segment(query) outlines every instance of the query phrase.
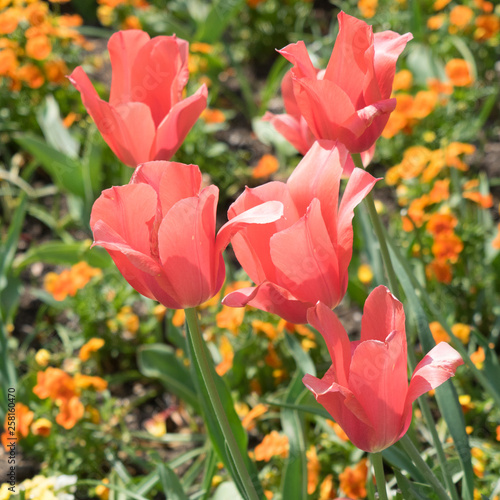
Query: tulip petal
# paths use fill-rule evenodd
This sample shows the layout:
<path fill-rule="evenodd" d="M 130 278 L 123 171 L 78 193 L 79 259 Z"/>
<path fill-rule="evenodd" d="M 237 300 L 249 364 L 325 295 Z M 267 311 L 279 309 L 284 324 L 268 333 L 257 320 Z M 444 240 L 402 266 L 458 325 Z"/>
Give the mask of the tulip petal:
<path fill-rule="evenodd" d="M 102 221 L 117 234 L 133 249 L 143 254 L 151 256 L 149 225 L 156 213 L 157 205 L 157 197 L 152 187 L 145 184 L 130 184 L 125 186 L 113 187 L 102 192 L 101 196 L 97 199 L 93 206 L 90 221 L 90 226 L 93 231 L 98 221 Z"/>
<path fill-rule="evenodd" d="M 339 134 L 339 138 L 347 147 L 352 153 L 360 153 L 369 149 L 375 142 L 381 134 L 389 119 L 390 113 L 396 108 L 396 99 L 392 98 L 374 103 L 358 110 L 350 116 L 341 125 Z"/>
<path fill-rule="evenodd" d="M 342 428 L 346 433 L 350 440 L 358 447 L 365 450 L 369 445 L 370 438 L 373 434 L 373 429 L 363 409 L 349 389 L 338 384 L 333 379 L 330 368 L 323 378 L 319 379 L 307 373 L 303 378 L 304 385 L 312 392 L 316 399 Z"/>
<path fill-rule="evenodd" d="M 349 338 L 343 326 L 334 312 L 322 303 L 318 302 L 315 307 L 308 310 L 307 317 L 308 323 L 321 333 L 327 346 L 332 362 L 334 368 L 332 372 L 334 381 L 342 386 L 347 387 L 348 385 L 349 369 L 351 361 L 351 348 Z"/>
<path fill-rule="evenodd" d="M 262 119 L 271 123 L 277 132 L 281 134 L 297 151 L 303 155 L 305 155 L 315 140 L 304 118 L 300 117 L 296 117 L 290 114 L 280 114 L 276 115 L 269 112 L 266 112 Z"/>
<path fill-rule="evenodd" d="M 303 41 L 298 41 L 300 42 L 290 44 L 278 51 L 285 58 L 294 65 L 293 69 L 291 71 L 293 76 L 299 78 L 311 78 L 315 79 L 318 71 L 313 65 L 312 63 L 306 47 Z"/>
<path fill-rule="evenodd" d="M 232 236 L 231 242 L 238 260 L 252 281 L 259 283 L 266 280 L 276 282 L 276 270 L 270 256 L 270 240 L 273 234 L 286 228 L 298 220 L 299 216 L 292 201 L 286 184 L 281 182 L 273 181 L 252 189 L 247 188 L 230 207 L 228 211 L 229 220 L 246 211 L 265 202 L 274 200 L 282 202 L 284 209 L 284 218 L 280 219 L 273 223 L 262 225 L 251 225 Z"/>
<path fill-rule="evenodd" d="M 343 194 L 338 213 L 337 232 L 337 251 L 340 273 L 347 271 L 352 255 L 353 235 L 352 220 L 354 216 L 354 209 L 366 196 L 370 192 L 374 185 L 378 180 L 362 169 L 356 168 L 352 172 Z"/>
<path fill-rule="evenodd" d="M 300 111 L 297 105 L 294 93 L 293 86 L 292 70 L 289 70 L 284 76 L 281 85 L 281 91 L 286 113 L 293 116 L 295 118 L 300 118 Z M 311 77 L 313 74 L 311 71 Z"/>
<path fill-rule="evenodd" d="M 361 341 L 374 340 L 378 340 L 384 342 L 389 334 L 394 331 L 405 331 L 405 315 L 402 303 L 393 296 L 389 289 L 384 286 L 380 285 L 372 291 L 365 302 L 361 326 Z"/>
<path fill-rule="evenodd" d="M 187 63 L 181 56 L 178 43 L 186 44 L 188 43 L 173 36 L 159 36 L 152 39 L 142 47 L 135 61 L 131 78 L 131 100 L 145 103 L 151 110 L 155 126 L 158 127 L 170 111 L 172 107 L 178 103 L 181 98 L 181 94 L 189 75 Z"/>
<path fill-rule="evenodd" d="M 335 235 L 337 228 L 337 215 L 339 191 L 343 165 L 347 157 L 347 151 L 343 145 L 337 142 L 329 141 L 317 141 L 310 149 L 292 173 L 287 182 L 288 190 L 299 213 L 306 213 L 308 206 L 315 197 L 320 201 L 323 218 L 327 225 L 330 236 Z"/>
<path fill-rule="evenodd" d="M 403 35 L 388 30 L 374 34 L 374 45 L 375 49 L 374 60 L 375 73 L 382 98 L 386 99 L 391 95 L 397 59 L 404 49 L 406 45 L 413 37 L 412 33 L 407 33 Z"/>
<path fill-rule="evenodd" d="M 104 139 L 121 161 L 130 166 L 134 166 L 149 159 L 149 151 L 155 135 L 154 125 L 149 108 L 142 103 L 133 103 L 123 104 L 115 108 L 99 98 L 97 93 L 81 67 L 77 67 L 69 77 L 70 81 L 81 94 L 82 102 L 93 119 Z"/>
<path fill-rule="evenodd" d="M 357 109 L 366 106 L 363 95 L 367 85 L 378 87 L 374 79 L 373 56 L 367 58 L 367 54 L 373 46 L 373 36 L 372 27 L 363 21 L 341 12 L 338 14 L 339 32 L 323 79 L 332 81 L 346 91 L 351 101 Z M 377 95 L 377 100 L 381 97 Z"/>
<path fill-rule="evenodd" d="M 209 186 L 202 191 L 198 197 L 186 198 L 178 202 L 165 214 L 158 231 L 158 243 L 159 255 L 165 274 L 175 291 L 174 297 L 184 308 L 197 306 L 210 298 L 216 293 L 215 284 L 219 275 L 220 256 L 215 254 L 215 223 L 218 189 L 214 186 Z"/>
<path fill-rule="evenodd" d="M 404 330 L 391 332 L 384 342 L 373 340 L 361 342 L 353 353 L 349 376 L 349 388 L 364 409 L 374 429 L 371 441 L 372 451 L 379 451 L 393 444 L 398 438 L 404 418 L 405 406 L 405 397 L 408 389 L 406 347 L 406 335 Z"/>
<path fill-rule="evenodd" d="M 340 284 L 337 256 L 331 242 L 321 211 L 321 206 L 319 200 L 313 199 L 306 214 L 292 226 L 272 236 L 270 243 L 271 257 L 277 269 L 278 284 L 288 289 L 301 301 L 315 303 L 319 300 L 331 307 L 336 306 L 345 294 L 345 289 L 341 289 Z"/>
<path fill-rule="evenodd" d="M 300 324 L 307 322 L 307 311 L 313 304 L 299 301 L 287 290 L 269 281 L 265 281 L 256 287 L 241 288 L 236 291 L 229 294 L 223 299 L 222 303 L 230 307 L 242 307 L 249 305 L 270 313 L 275 314 L 292 323 Z"/>
<path fill-rule="evenodd" d="M 334 83 L 328 80 L 319 80 L 307 78 L 294 79 L 294 90 L 297 103 L 303 116 L 310 128 L 316 139 L 324 139 L 335 140 L 340 136 L 341 130 L 340 128 L 341 124 L 348 123 L 357 114 L 353 104 L 344 90 Z"/>
<path fill-rule="evenodd" d="M 250 225 L 257 224 L 268 224 L 276 221 L 283 217 L 283 204 L 278 201 L 269 201 L 248 210 L 238 215 L 230 220 L 222 226 L 217 235 L 216 242 L 216 253 L 221 252 L 225 249 L 234 235 L 242 229 Z"/>
<path fill-rule="evenodd" d="M 463 364 L 463 360 L 457 351 L 445 342 L 441 342 L 430 350 L 418 364 L 415 369 L 411 378 L 409 389 L 407 395 L 407 402 L 410 404 L 420 396 L 426 392 L 439 386 L 455 374 L 457 367 Z"/>
<path fill-rule="evenodd" d="M 180 146 L 206 106 L 207 100 L 207 89 L 204 83 L 196 93 L 174 105 L 168 114 L 163 120 L 158 127 L 156 135 L 156 140 L 151 155 L 158 160 L 169 160 L 175 153 Z"/>
<path fill-rule="evenodd" d="M 112 35 L 108 42 L 108 48 L 112 69 L 112 78 L 109 103 L 113 106 L 128 102 L 133 101 L 131 84 L 132 80 L 134 63 L 140 50 L 150 39 L 149 35 L 145 32 L 141 30 L 122 30 Z"/>

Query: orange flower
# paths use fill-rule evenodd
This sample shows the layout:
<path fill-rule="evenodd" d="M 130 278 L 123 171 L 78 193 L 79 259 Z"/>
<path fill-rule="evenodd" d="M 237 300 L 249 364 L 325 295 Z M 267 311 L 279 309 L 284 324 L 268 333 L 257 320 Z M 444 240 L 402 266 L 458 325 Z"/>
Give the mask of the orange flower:
<path fill-rule="evenodd" d="M 333 474 L 328 474 L 320 485 L 319 500 L 331 500 L 336 498 L 334 489 L 333 478 Z"/>
<path fill-rule="evenodd" d="M 225 122 L 226 119 L 224 114 L 221 110 L 215 109 L 211 109 L 207 108 L 201 113 L 200 117 L 204 120 L 203 121 L 208 124 L 217 123 L 221 123 Z"/>
<path fill-rule="evenodd" d="M 40 35 L 28 39 L 26 46 L 26 55 L 34 59 L 38 60 L 42 60 L 47 58 L 50 54 L 52 50 L 52 46 L 50 41 L 48 37 L 44 35 Z"/>
<path fill-rule="evenodd" d="M 435 236 L 442 233 L 452 232 L 458 223 L 457 219 L 454 215 L 447 213 L 436 213 L 431 215 L 428 221 L 426 226 L 426 230 L 430 233 Z"/>
<path fill-rule="evenodd" d="M 411 203 L 408 209 L 408 215 L 411 220 L 417 227 L 421 227 L 424 221 L 425 217 L 425 209 L 430 203 L 429 196 L 424 194 L 419 198 L 414 199 Z"/>
<path fill-rule="evenodd" d="M 434 185 L 429 194 L 429 198 L 431 203 L 439 203 L 443 201 L 448 200 L 450 195 L 449 190 L 450 179 L 442 179 L 444 180 L 439 180 L 434 183 Z"/>
<path fill-rule="evenodd" d="M 496 429 L 496 440 L 499 441 L 500 441 L 500 425 L 498 425 Z"/>
<path fill-rule="evenodd" d="M 7 452 L 10 450 L 9 444 L 17 441 L 29 435 L 29 427 L 33 419 L 34 414 L 27 406 L 19 402 L 15 404 L 14 412 L 8 411 L 5 418 L 4 429 L 5 430 L 1 438 L 1 442 Z M 14 428 L 14 435 L 10 434 L 11 431 L 7 431 L 10 425 L 12 428 L 12 423 Z M 14 420 L 12 420 L 12 415 L 14 416 Z"/>
<path fill-rule="evenodd" d="M 279 167 L 278 159 L 274 156 L 269 154 L 265 154 L 259 161 L 256 167 L 254 167 L 252 174 L 252 178 L 264 178 L 269 176 L 273 173 L 277 171 Z"/>
<path fill-rule="evenodd" d="M 408 90 L 412 87 L 413 76 L 410 70 L 404 69 L 395 74 L 393 84 L 393 91 L 402 90 Z"/>
<path fill-rule="evenodd" d="M 36 89 L 42 86 L 44 82 L 44 78 L 41 72 L 38 67 L 33 64 L 29 63 L 22 66 L 17 70 L 16 75 L 17 79 L 26 83 L 31 89 Z"/>
<path fill-rule="evenodd" d="M 62 59 L 55 59 L 57 60 L 48 61 L 44 63 L 44 69 L 47 81 L 56 84 L 62 84 L 67 82 L 66 76 L 69 72 L 69 71 L 65 63 Z"/>
<path fill-rule="evenodd" d="M 287 436 L 279 434 L 277 431 L 273 430 L 271 433 L 266 435 L 261 443 L 255 447 L 254 453 L 256 461 L 264 461 L 269 462 L 273 456 L 278 456 L 285 459 L 288 456 L 289 450 L 289 442 Z"/>
<path fill-rule="evenodd" d="M 83 20 L 81 16 L 77 14 L 64 14 L 66 15 L 58 16 L 55 20 L 58 26 L 65 27 L 77 27 L 82 25 L 83 24 Z"/>
<path fill-rule="evenodd" d="M 41 399 L 49 398 L 55 401 L 67 400 L 76 395 L 76 388 L 73 378 L 62 370 L 58 368 L 49 367 L 44 371 L 39 371 L 37 374 L 37 384 L 33 389 L 33 393 Z"/>
<path fill-rule="evenodd" d="M 278 332 L 275 328 L 271 323 L 258 320 L 253 320 L 251 324 L 254 331 L 257 333 L 261 332 L 265 334 L 270 340 L 274 340 L 277 336 Z"/>
<path fill-rule="evenodd" d="M 438 10 L 442 10 L 445 6 L 449 4 L 451 0 L 435 0 L 435 1 L 433 5 L 433 9 L 437 11 Z"/>
<path fill-rule="evenodd" d="M 427 21 L 427 25 L 428 29 L 433 30 L 437 30 L 441 28 L 444 23 L 446 16 L 443 14 L 440 14 L 429 17 Z"/>
<path fill-rule="evenodd" d="M 358 3 L 358 9 L 360 10 L 361 16 L 368 19 L 374 17 L 375 14 L 378 6 L 378 0 L 359 0 Z"/>
<path fill-rule="evenodd" d="M 446 147 L 445 152 L 445 161 L 447 166 L 455 168 L 462 171 L 466 171 L 469 169 L 468 165 L 459 159 L 459 155 L 464 154 L 469 155 L 475 152 L 476 149 L 474 145 L 465 143 L 456 142 L 452 142 Z"/>
<path fill-rule="evenodd" d="M 77 396 L 71 398 L 63 401 L 60 407 L 60 411 L 56 418 L 56 422 L 60 425 L 66 429 L 70 429 L 83 417 L 84 413 L 84 407 L 83 405 Z"/>
<path fill-rule="evenodd" d="M 432 90 L 424 91 L 423 90 L 416 93 L 410 114 L 411 118 L 422 119 L 428 116 L 434 109 L 438 101 L 438 94 Z"/>
<path fill-rule="evenodd" d="M 6 48 L 0 51 L 0 76 L 5 75 L 13 75 L 18 65 L 18 60 L 15 51 L 11 48 Z"/>
<path fill-rule="evenodd" d="M 282 366 L 282 362 L 277 353 L 272 343 L 270 342 L 269 341 L 268 348 L 268 352 L 264 359 L 265 363 L 272 368 L 279 368 Z"/>
<path fill-rule="evenodd" d="M 142 29 L 142 25 L 138 17 L 133 15 L 128 15 L 125 19 L 120 27 L 124 30 L 135 29 Z"/>
<path fill-rule="evenodd" d="M 475 5 L 479 8 L 483 10 L 485 12 L 492 12 L 494 7 L 492 3 L 490 1 L 484 0 L 474 0 Z"/>
<path fill-rule="evenodd" d="M 471 74 L 470 66 L 468 62 L 462 59 L 452 59 L 446 64 L 445 69 L 447 76 L 453 85 L 457 87 L 470 86 L 473 82 L 473 78 Z"/>
<path fill-rule="evenodd" d="M 307 492 L 310 496 L 315 492 L 319 482 L 319 478 L 321 467 L 314 445 L 312 444 L 306 452 L 307 462 L 307 479 L 308 483 L 307 488 Z"/>
<path fill-rule="evenodd" d="M 436 321 L 429 323 L 429 327 L 434 340 L 437 344 L 441 342 L 450 342 L 450 337 L 440 323 Z"/>
<path fill-rule="evenodd" d="M 455 233 L 441 233 L 436 235 L 432 248 L 432 252 L 436 259 L 447 259 L 452 263 L 456 263 L 459 255 L 463 249 L 463 242 Z"/>
<path fill-rule="evenodd" d="M 453 86 L 450 83 L 446 82 L 441 82 L 439 79 L 435 78 L 430 78 L 427 80 L 427 84 L 429 88 L 429 89 L 439 94 L 444 94 L 448 95 L 452 94 L 453 90 Z"/>
<path fill-rule="evenodd" d="M 433 180 L 441 171 L 446 165 L 445 160 L 445 152 L 439 148 L 438 150 L 432 151 L 429 163 L 427 167 L 423 171 L 421 178 L 423 182 L 429 182 Z"/>
<path fill-rule="evenodd" d="M 179 309 L 177 310 L 176 310 L 172 318 L 172 324 L 178 328 L 184 325 L 185 321 L 185 312 L 183 309 Z"/>
<path fill-rule="evenodd" d="M 389 139 L 393 137 L 398 133 L 407 127 L 408 123 L 408 119 L 405 114 L 395 111 L 389 115 L 389 119 L 382 133 L 382 137 Z M 397 96 L 398 100 L 399 102 L 399 96 Z"/>
<path fill-rule="evenodd" d="M 48 13 L 49 9 L 48 8 L 48 4 L 44 2 L 34 2 L 26 7 L 24 14 L 27 19 L 32 26 L 37 26 L 41 24 L 46 20 Z"/>
<path fill-rule="evenodd" d="M 44 288 L 53 295 L 54 299 L 60 301 L 65 299 L 68 295 L 73 296 L 76 294 L 77 290 L 83 288 L 90 280 L 93 277 L 102 275 L 102 270 L 92 267 L 83 261 L 72 266 L 70 270 L 66 269 L 59 274 L 51 272 L 46 275 L 44 282 Z"/>
<path fill-rule="evenodd" d="M 491 194 L 485 195 L 479 192 L 475 191 L 465 191 L 462 196 L 465 199 L 471 200 L 481 206 L 481 208 L 486 209 L 493 207 L 493 199 Z"/>
<path fill-rule="evenodd" d="M 348 467 L 339 475 L 340 487 L 345 494 L 354 500 L 365 497 L 367 493 L 366 488 L 366 483 L 368 471 L 367 461 L 366 457 L 358 463 L 355 468 Z"/>
<path fill-rule="evenodd" d="M 452 277 L 452 272 L 450 264 L 446 261 L 442 259 L 434 259 L 431 263 L 426 266 L 426 275 L 428 279 L 434 278 L 438 281 L 442 283 L 447 284 L 451 283 Z"/>
<path fill-rule="evenodd" d="M 215 370 L 219 376 L 223 376 L 227 371 L 231 369 L 233 365 L 234 353 L 232 346 L 230 342 L 226 336 L 221 336 L 219 349 L 222 359 L 222 361 L 216 366 Z"/>
<path fill-rule="evenodd" d="M 483 348 L 484 347 L 478 347 L 478 348 L 475 352 L 470 355 L 470 358 L 474 365 L 480 370 L 484 367 L 483 366 L 485 359 L 485 352 Z"/>
<path fill-rule="evenodd" d="M 237 308 L 230 307 L 223 305 L 221 311 L 217 313 L 216 318 L 216 323 L 219 328 L 226 329 L 230 330 L 236 336 L 243 321 L 245 312 L 245 307 Z"/>
<path fill-rule="evenodd" d="M 108 382 L 100 377 L 96 376 L 90 376 L 78 373 L 74 377 L 75 386 L 78 388 L 85 389 L 93 388 L 97 391 L 102 391 L 106 389 L 108 385 Z"/>
<path fill-rule="evenodd" d="M 80 348 L 79 355 L 80 360 L 85 362 L 89 359 L 92 352 L 95 352 L 104 346 L 105 342 L 103 338 L 92 338 Z"/>
<path fill-rule="evenodd" d="M 476 18 L 475 23 L 476 29 L 474 33 L 474 38 L 477 40 L 482 41 L 490 39 L 500 31 L 500 18 L 496 15 L 490 14 L 488 15 L 481 15 Z"/>
<path fill-rule="evenodd" d="M 347 435 L 338 423 L 331 420 L 326 420 L 326 422 L 334 431 L 337 437 L 341 440 L 345 442 L 346 442 L 350 441 Z"/>
<path fill-rule="evenodd" d="M 38 436 L 47 437 L 49 436 L 51 432 L 52 424 L 48 419 L 44 418 L 38 418 L 31 426 L 31 430 L 34 435 Z"/>
<path fill-rule="evenodd" d="M 109 488 L 103 485 L 98 485 L 95 489 L 95 493 L 100 499 L 101 500 L 108 500 L 109 498 Z M 107 484 L 109 483 L 109 479 L 105 478 L 101 481 Z"/>
<path fill-rule="evenodd" d="M 268 411 L 268 406 L 263 404 L 259 403 L 247 413 L 247 415 L 243 418 L 242 423 L 243 428 L 248 431 L 252 430 L 255 426 L 255 420 L 257 419 Z"/>
<path fill-rule="evenodd" d="M 451 328 L 451 330 L 455 336 L 459 338 L 466 345 L 469 341 L 470 334 L 471 328 L 469 325 L 465 325 L 464 323 L 455 323 Z"/>
<path fill-rule="evenodd" d="M 493 240 L 492 243 L 493 248 L 498 249 L 500 249 L 500 222 L 497 226 L 497 234 Z"/>
<path fill-rule="evenodd" d="M 474 14 L 471 8 L 464 5 L 456 5 L 450 12 L 450 23 L 460 29 L 464 28 L 469 24 L 472 19 Z"/>
<path fill-rule="evenodd" d="M 4 11 L 0 13 L 0 35 L 10 34 L 15 31 L 18 25 L 19 21 L 22 17 L 20 9 L 16 8 L 9 8 Z"/>
<path fill-rule="evenodd" d="M 422 146 L 412 146 L 405 150 L 402 161 L 399 167 L 401 179 L 411 179 L 416 177 L 420 174 L 427 164 L 430 158 L 430 150 Z"/>
<path fill-rule="evenodd" d="M 116 319 L 123 327 L 126 333 L 134 335 L 138 331 L 140 324 L 139 318 L 132 310 L 131 306 L 123 306 L 117 314 Z"/>

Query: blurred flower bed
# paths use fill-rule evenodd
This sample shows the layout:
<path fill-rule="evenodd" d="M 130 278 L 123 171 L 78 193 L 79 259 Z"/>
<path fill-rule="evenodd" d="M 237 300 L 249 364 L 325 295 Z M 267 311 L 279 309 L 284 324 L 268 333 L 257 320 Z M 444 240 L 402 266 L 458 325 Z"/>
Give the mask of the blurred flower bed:
<path fill-rule="evenodd" d="M 166 498 L 169 473 L 173 469 L 187 498 L 239 498 L 228 473 L 212 448 L 202 420 L 186 346 L 184 310 L 171 310 L 139 294 L 126 283 L 103 248 L 91 247 L 90 212 L 103 189 L 128 183 L 132 172 L 108 148 L 67 77 L 79 65 L 89 74 L 101 99 L 108 100 L 112 78 L 106 42 L 117 30 L 141 29 L 153 36 L 174 35 L 189 42 L 189 79 L 183 95 L 192 96 L 204 84 L 208 90 L 208 105 L 171 160 L 200 166 L 203 186 L 215 183 L 219 188 L 218 226 L 222 225 L 229 206 L 247 186 L 255 187 L 268 180 L 285 181 L 300 161 L 298 151 L 263 118 L 265 112 L 284 113 L 280 85 L 291 65 L 275 50 L 303 39 L 316 68 L 325 68 L 338 31 L 336 6 L 327 1 L 280 0 L 97 0 L 0 0 L 0 195 L 1 207 L 0 288 L 0 416 L 7 429 L 7 387 L 16 387 L 16 436 L 18 443 L 18 493 L 13 494 L 6 482 L 0 488 L 0 499 Z M 462 411 L 457 419 L 470 443 L 474 499 L 500 499 L 500 409 L 486 384 L 498 388 L 500 340 L 500 157 L 499 86 L 500 5 L 485 0 L 363 0 L 342 2 L 342 10 L 372 24 L 375 31 L 390 29 L 415 36 L 399 60 L 392 95 L 398 101 L 366 170 L 381 178 L 375 190 L 376 206 L 385 223 L 399 270 L 424 306 L 407 313 L 409 346 L 420 360 L 424 353 L 416 332 L 428 326 L 436 343 L 445 341 L 464 350 L 479 375 L 466 366 L 459 369 L 454 381 Z M 249 438 L 249 456 L 256 465 L 266 499 L 286 499 L 282 478 L 292 463 L 297 482 L 312 500 L 375 498 L 373 477 L 363 451 L 355 447 L 301 384 L 302 374 L 312 365 L 322 374 L 329 368 L 328 351 L 320 334 L 309 325 L 293 324 L 252 307 L 230 307 L 220 304 L 221 298 L 252 283 L 230 253 L 222 291 L 198 308 L 205 340 L 216 367 L 235 401 L 235 410 Z M 336 311 L 352 340 L 359 338 L 362 306 L 370 291 L 384 281 L 383 268 L 365 206 L 358 207 L 354 221 L 354 244 L 347 294 Z M 464 482 L 463 457 L 452 446 L 452 437 L 431 390 L 429 401 L 452 474 Z M 409 436 L 421 445 L 425 460 L 436 455 L 421 410 L 415 405 Z M 397 449 L 383 457 L 398 469 L 405 466 Z M 0 484 L 6 481 L 7 451 L 0 459 Z M 415 498 L 435 498 L 425 488 Z M 6 431 L 1 444 L 8 450 Z"/>

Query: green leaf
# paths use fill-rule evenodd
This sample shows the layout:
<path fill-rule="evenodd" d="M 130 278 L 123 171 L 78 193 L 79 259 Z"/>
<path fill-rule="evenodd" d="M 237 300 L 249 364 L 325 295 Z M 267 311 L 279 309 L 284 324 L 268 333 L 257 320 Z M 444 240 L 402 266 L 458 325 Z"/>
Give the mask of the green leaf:
<path fill-rule="evenodd" d="M 437 78 L 444 81 L 446 76 L 443 61 L 434 54 L 429 46 L 415 42 L 411 42 L 408 48 L 407 65 L 414 76 L 415 82 L 421 85 L 426 85 L 429 78 Z"/>
<path fill-rule="evenodd" d="M 92 266 L 102 268 L 109 267 L 111 263 L 111 259 L 105 250 L 98 247 L 91 249 L 89 241 L 81 241 L 68 243 L 59 241 L 51 241 L 31 248 L 24 254 L 16 258 L 14 265 L 18 271 L 31 264 L 37 262 L 41 262 L 59 265 L 73 265 L 81 261 L 85 261 Z"/>
<path fill-rule="evenodd" d="M 44 101 L 37 111 L 37 120 L 48 144 L 58 151 L 72 158 L 76 158 L 80 147 L 79 143 L 72 136 L 64 125 L 62 121 L 58 104 L 52 95 L 47 95 Z"/>
<path fill-rule="evenodd" d="M 396 442 L 396 444 L 382 451 L 383 458 L 388 462 L 395 467 L 399 469 L 403 469 L 410 473 L 413 478 L 421 482 L 426 482 L 424 477 L 419 470 L 413 463 L 406 453 L 401 450 Z"/>
<path fill-rule="evenodd" d="M 213 0 L 210 12 L 204 21 L 199 27 L 194 39 L 204 42 L 212 44 L 216 42 L 220 39 L 231 20 L 238 15 L 246 0 Z"/>
<path fill-rule="evenodd" d="M 397 482 L 398 486 L 401 490 L 403 494 L 403 498 L 406 500 L 428 500 L 428 496 L 421 493 L 416 489 L 413 483 L 404 476 L 401 472 L 396 469 L 393 469 Z"/>
<path fill-rule="evenodd" d="M 235 484 L 231 482 L 224 482 L 218 487 L 213 496 L 211 500 L 245 500 L 241 496 Z"/>
<path fill-rule="evenodd" d="M 147 377 L 158 378 L 167 390 L 171 392 L 193 407 L 198 412 L 200 407 L 190 371 L 175 354 L 175 350 L 170 346 L 159 344 L 151 344 L 140 347 L 138 353 L 138 364 L 140 372 Z"/>
<path fill-rule="evenodd" d="M 304 421 L 303 416 L 297 410 L 285 409 L 281 413 L 281 422 L 283 430 L 289 441 L 289 455 L 286 461 L 282 477 L 281 488 L 282 498 L 289 500 L 302 500 L 307 498 L 307 464 Z M 304 374 L 299 368 L 293 378 L 289 386 L 285 399 L 286 403 L 296 404 L 300 402 L 307 392 L 303 385 L 302 380 Z"/>
<path fill-rule="evenodd" d="M 35 158 L 47 172 L 61 189 L 74 194 L 83 199 L 85 198 L 84 180 L 82 174 L 82 167 L 80 161 L 65 154 L 49 146 L 42 138 L 30 133 L 14 135 L 14 140 L 25 150 L 34 156 Z"/>
<path fill-rule="evenodd" d="M 459 456 L 464 476 L 464 481 L 462 494 L 464 499 L 472 500 L 474 487 L 474 475 L 472 467 L 469 439 L 465 429 L 465 421 L 455 388 L 450 379 L 436 389 L 436 398 L 441 414 L 445 420 Z M 409 309 L 416 322 L 418 335 L 423 351 L 427 352 L 434 347 L 435 343 L 429 328 L 429 319 L 426 314 L 415 291 L 415 284 L 410 277 L 408 270 L 403 263 L 403 259 L 397 254 L 391 241 L 390 243 L 391 258 L 396 273 L 407 298 Z M 420 290 L 421 295 L 426 294 L 424 290 Z"/>
<path fill-rule="evenodd" d="M 187 500 L 187 497 L 177 476 L 172 469 L 167 466 L 163 464 L 158 464 L 157 468 L 159 475 L 161 484 L 164 492 L 166 496 L 167 500 Z"/>
<path fill-rule="evenodd" d="M 285 335 L 285 340 L 286 344 L 292 355 L 297 365 L 301 370 L 303 375 L 307 373 L 316 376 L 316 369 L 314 364 L 311 358 L 307 352 L 305 352 L 297 338 L 287 332 Z"/>

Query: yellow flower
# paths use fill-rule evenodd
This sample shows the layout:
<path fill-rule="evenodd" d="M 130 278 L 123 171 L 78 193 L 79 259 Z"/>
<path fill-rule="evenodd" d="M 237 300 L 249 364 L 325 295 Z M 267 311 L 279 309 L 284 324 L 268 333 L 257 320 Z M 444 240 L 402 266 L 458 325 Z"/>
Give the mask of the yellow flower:
<path fill-rule="evenodd" d="M 462 323 L 456 323 L 456 324 L 452 326 L 452 333 L 457 337 L 466 345 L 469 341 L 470 336 L 471 328 L 470 326 Z"/>
<path fill-rule="evenodd" d="M 46 437 L 50 435 L 51 430 L 52 426 L 52 422 L 50 421 L 46 418 L 38 418 L 31 426 L 31 430 L 34 435 L 39 436 Z"/>
<path fill-rule="evenodd" d="M 361 264 L 359 268 L 358 267 L 358 272 L 357 274 L 358 278 L 363 284 L 368 285 L 372 282 L 373 278 L 373 273 L 371 267 L 367 264 Z"/>
<path fill-rule="evenodd" d="M 35 360 L 39 366 L 43 367 L 47 366 L 50 360 L 50 352 L 45 349 L 41 349 L 36 352 L 35 356 Z"/>

